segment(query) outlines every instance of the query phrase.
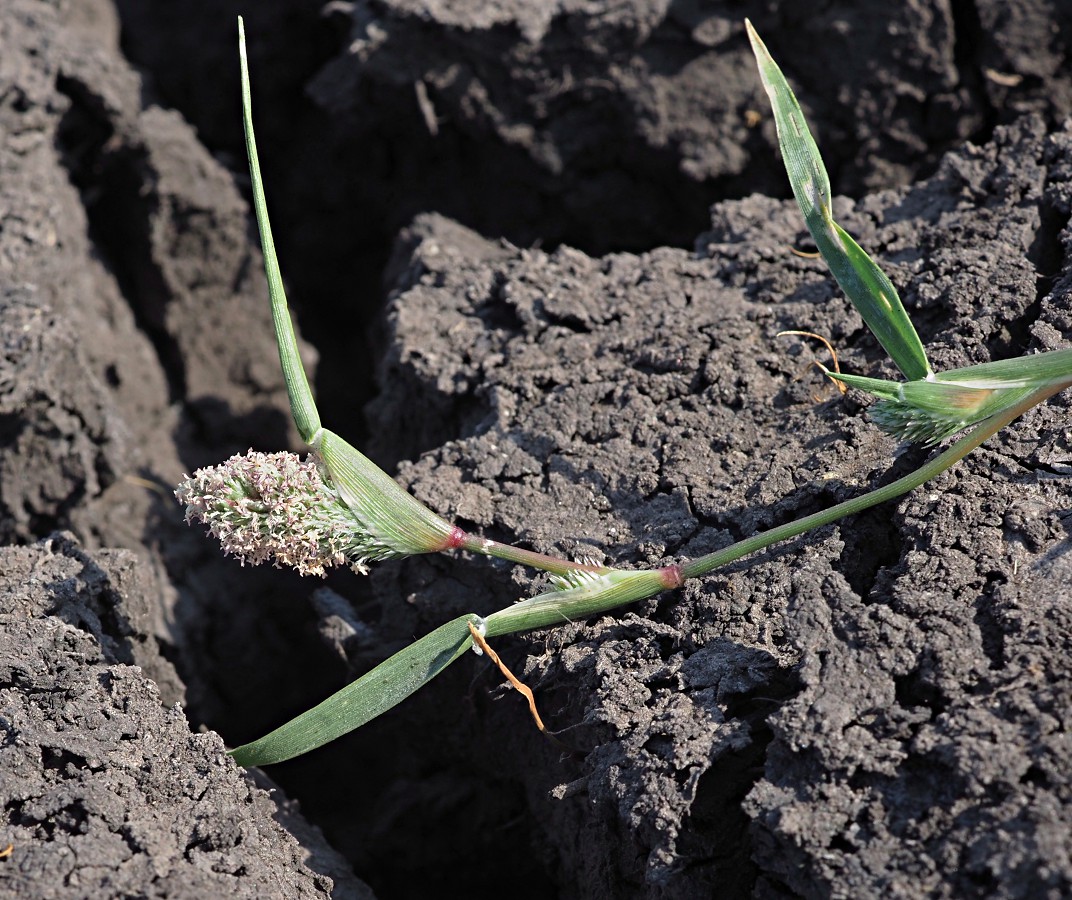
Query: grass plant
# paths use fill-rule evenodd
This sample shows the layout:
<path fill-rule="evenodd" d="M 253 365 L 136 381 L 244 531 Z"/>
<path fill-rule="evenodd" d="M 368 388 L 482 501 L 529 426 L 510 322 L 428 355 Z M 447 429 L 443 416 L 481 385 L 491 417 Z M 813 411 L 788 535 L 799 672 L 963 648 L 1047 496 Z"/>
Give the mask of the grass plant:
<path fill-rule="evenodd" d="M 649 570 L 626 570 L 573 562 L 471 535 L 425 507 L 346 441 L 322 426 L 298 350 L 272 237 L 254 135 L 243 25 L 239 19 L 243 121 L 278 348 L 294 421 L 315 462 L 303 462 L 288 454 L 251 454 L 196 473 L 177 489 L 189 519 L 205 522 L 228 550 L 251 564 L 269 560 L 315 574 L 334 564 L 347 564 L 362 572 L 369 562 L 421 553 L 462 551 L 505 559 L 551 573 L 553 589 L 486 614 L 469 613 L 444 624 L 392 656 L 326 700 L 262 738 L 230 752 L 241 765 L 264 765 L 286 760 L 320 746 L 364 724 L 409 696 L 470 649 L 480 650 L 489 638 L 585 619 L 674 588 L 743 557 L 907 493 L 945 471 L 1025 411 L 1072 384 L 1072 350 L 1055 351 L 935 374 L 897 291 L 882 270 L 833 219 L 831 191 L 826 170 L 792 90 L 749 22 L 746 28 L 776 120 L 780 149 L 796 199 L 822 256 L 867 325 L 907 379 L 898 383 L 823 370 L 829 378 L 878 397 L 871 409 L 875 423 L 900 439 L 930 446 L 971 429 L 910 474 L 877 489 L 695 559 Z"/>

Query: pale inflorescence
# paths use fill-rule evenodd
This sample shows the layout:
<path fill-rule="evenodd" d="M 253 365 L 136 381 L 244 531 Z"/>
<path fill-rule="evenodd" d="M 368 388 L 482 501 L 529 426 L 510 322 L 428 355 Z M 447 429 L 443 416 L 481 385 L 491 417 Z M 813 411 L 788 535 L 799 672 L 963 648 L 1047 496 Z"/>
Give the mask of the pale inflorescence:
<path fill-rule="evenodd" d="M 204 523 L 226 552 L 254 566 L 271 560 L 275 565 L 295 568 L 300 574 L 324 575 L 327 568 L 347 564 L 357 573 L 367 573 L 366 562 L 397 555 L 364 529 L 334 489 L 326 483 L 315 461 L 287 452 L 265 454 L 250 450 L 245 455 L 235 455 L 220 465 L 203 468 L 186 478 L 175 491 L 176 498 L 186 506 L 186 520 Z"/>

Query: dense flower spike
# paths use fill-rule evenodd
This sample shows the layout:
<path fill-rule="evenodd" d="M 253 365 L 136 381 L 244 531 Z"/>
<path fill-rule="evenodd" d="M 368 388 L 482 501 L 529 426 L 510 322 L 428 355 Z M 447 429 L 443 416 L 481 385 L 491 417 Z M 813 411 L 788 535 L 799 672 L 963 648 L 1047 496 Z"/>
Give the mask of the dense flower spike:
<path fill-rule="evenodd" d="M 302 459 L 288 451 L 269 454 L 250 451 L 243 455 L 235 455 L 220 465 L 200 469 L 180 484 L 174 494 L 186 507 L 186 520 L 202 522 L 220 542 L 224 551 L 254 566 L 271 560 L 275 565 L 293 567 L 302 575 L 324 575 L 328 568 L 348 564 L 356 573 L 367 573 L 367 562 L 406 555 L 360 524 L 336 491 L 325 482 L 313 458 Z"/>

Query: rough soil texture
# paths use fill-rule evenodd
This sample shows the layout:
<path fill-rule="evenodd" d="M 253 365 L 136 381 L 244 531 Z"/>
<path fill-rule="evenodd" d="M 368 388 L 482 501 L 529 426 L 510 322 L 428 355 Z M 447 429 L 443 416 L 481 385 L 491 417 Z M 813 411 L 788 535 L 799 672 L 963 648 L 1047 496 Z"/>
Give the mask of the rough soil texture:
<path fill-rule="evenodd" d="M 0 875 L 0 892 L 11 897 L 287 897 L 372 896 L 354 883 L 345 862 L 305 825 L 288 822 L 287 810 L 235 769 L 217 733 L 194 734 L 178 704 L 166 709 L 161 691 L 175 695 L 175 672 L 160 655 L 151 636 L 153 588 L 146 569 L 129 550 L 102 550 L 90 556 L 65 534 L 28 546 L 0 550 L 0 699 L 4 741 L 0 753 L 0 788 L 5 810 L 4 839 L 13 846 Z"/>
<path fill-rule="evenodd" d="M 303 823 L 288 826 L 304 836 L 304 848 L 273 817 L 291 817 L 226 759 L 218 736 L 192 734 L 181 712 L 164 708 L 183 698 L 183 685 L 161 653 L 212 634 L 217 615 L 244 617 L 240 605 L 222 610 L 216 592 L 237 583 L 215 550 L 183 529 L 168 490 L 185 469 L 262 440 L 289 440 L 258 257 L 249 242 L 246 209 L 230 176 L 212 159 L 177 113 L 143 102 L 141 80 L 118 54 L 104 3 L 92 18 L 88 6 L 13 1 L 0 14 L 0 217 L 0 436 L 0 532 L 7 547 L 0 562 L 3 603 L 3 845 L 14 845 L 0 870 L 0 891 L 9 896 L 323 896 L 360 896 L 365 889 L 316 833 Z M 190 701 L 213 710 L 218 689 L 180 657 Z M 269 608 L 278 581 L 261 577 Z M 72 529 L 80 547 L 69 537 L 46 539 L 57 528 Z"/>
<path fill-rule="evenodd" d="M 753 2 L 522 0 L 362 0 L 324 4 L 323 0 L 188 0 L 180 5 L 118 0 L 128 56 L 153 74 L 153 87 L 192 122 L 209 145 L 226 153 L 241 179 L 244 153 L 235 120 L 234 17 L 246 15 L 266 173 L 274 203 L 277 235 L 303 329 L 323 354 L 319 391 L 327 408 L 361 429 L 360 405 L 372 387 L 364 336 L 377 313 L 378 282 L 394 236 L 421 211 L 436 210 L 492 238 L 505 237 L 519 246 L 568 244 L 593 254 L 668 246 L 689 247 L 706 224 L 711 202 L 755 193 L 790 196 L 741 22 L 750 16 L 793 82 L 825 152 L 836 190 L 855 195 L 931 173 L 941 153 L 968 138 L 984 143 L 995 126 L 1032 110 L 1054 126 L 1072 112 L 1072 11 L 1061 0 L 950 2 L 946 0 L 842 0 L 821 5 Z"/>
<path fill-rule="evenodd" d="M 519 704 L 502 702 L 488 715 L 543 827 L 543 847 L 570 896 L 710 897 L 713 891 L 764 896 L 1064 896 L 1072 887 L 1068 714 L 1072 700 L 1071 433 L 1066 396 L 1027 416 L 957 469 L 907 499 L 797 541 L 625 614 L 518 640 L 511 655 L 579 756 L 565 763 L 537 743 Z M 885 475 L 895 450 L 853 400 L 811 398 L 822 386 L 795 382 L 812 354 L 775 337 L 781 329 L 808 328 L 833 337 L 850 369 L 874 371 L 879 355 L 820 264 L 788 253 L 806 238 L 793 204 L 756 197 L 719 205 L 694 254 L 674 249 L 593 259 L 576 252 L 507 251 L 439 218 L 424 217 L 405 236 L 408 258 L 388 318 L 392 342 L 373 416 L 391 440 L 399 401 L 424 392 L 426 453 L 400 475 L 419 497 L 466 525 L 536 546 L 643 567 L 696 555 L 857 493 Z M 1047 136 L 1037 119 L 1000 129 L 990 145 L 953 154 L 922 185 L 841 205 L 838 219 L 886 262 L 940 367 L 962 366 L 994 355 L 1066 346 L 1070 331 L 1069 213 L 1072 133 Z M 400 589 L 453 614 L 472 608 L 473 598 L 438 586 L 439 561 L 411 567 L 405 581 L 382 573 L 384 605 Z M 923 457 L 909 450 L 900 458 L 900 471 Z"/>
<path fill-rule="evenodd" d="M 463 611 L 489 612 L 539 587 L 511 566 L 435 556 L 315 583 L 275 570 L 244 570 L 183 522 L 169 490 L 184 472 L 242 450 L 294 447 L 243 188 L 232 4 L 0 0 L 0 688 L 2 741 L 0 893 L 21 896 L 368 896 L 351 867 L 385 898 L 464 892 L 479 897 L 1067 896 L 1072 890 L 1072 562 L 1072 432 L 1066 395 L 1031 413 L 950 473 L 914 494 L 610 617 L 500 642 L 572 753 L 545 743 L 495 672 L 473 657 L 372 726 L 272 773 L 302 811 L 233 766 L 222 751 L 278 725 L 420 633 Z M 1069 14 L 1061 3 L 828 4 L 818 13 L 789 4 L 316 2 L 273 0 L 246 11 L 258 118 L 279 245 L 303 330 L 319 350 L 322 413 L 434 508 L 468 528 L 541 549 L 636 567 L 693 556 L 854 495 L 919 464 L 869 424 L 862 399 L 832 395 L 805 369 L 817 348 L 775 334 L 800 327 L 830 336 L 852 372 L 893 372 L 820 263 L 789 253 L 809 243 L 787 192 L 740 22 L 749 15 L 793 80 L 842 191 L 838 219 L 892 274 L 938 368 L 1069 345 L 1072 326 L 1072 90 Z"/>

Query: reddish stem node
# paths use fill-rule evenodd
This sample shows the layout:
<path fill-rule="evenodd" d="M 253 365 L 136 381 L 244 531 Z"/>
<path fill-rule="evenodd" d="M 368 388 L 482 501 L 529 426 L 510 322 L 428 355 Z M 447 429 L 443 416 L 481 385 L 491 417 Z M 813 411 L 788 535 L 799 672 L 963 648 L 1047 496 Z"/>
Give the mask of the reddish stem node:
<path fill-rule="evenodd" d="M 460 548 L 464 545 L 469 536 L 464 530 L 455 525 L 451 529 L 450 533 L 445 540 L 440 550 L 451 550 Z"/>
<path fill-rule="evenodd" d="M 669 590 L 681 587 L 685 580 L 681 566 L 677 565 L 670 565 L 659 569 L 660 580 L 663 588 Z"/>

